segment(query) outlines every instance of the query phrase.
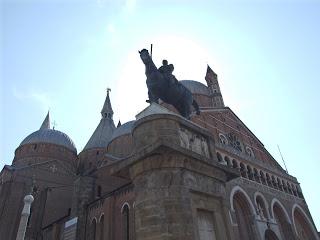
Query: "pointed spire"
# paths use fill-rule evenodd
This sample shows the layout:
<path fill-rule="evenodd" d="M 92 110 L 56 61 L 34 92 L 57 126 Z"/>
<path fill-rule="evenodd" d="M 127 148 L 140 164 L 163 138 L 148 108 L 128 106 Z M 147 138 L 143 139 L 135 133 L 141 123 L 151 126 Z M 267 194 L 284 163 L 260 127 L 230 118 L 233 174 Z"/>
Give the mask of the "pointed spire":
<path fill-rule="evenodd" d="M 109 88 L 107 88 L 107 94 L 103 107 L 101 111 L 102 118 L 107 118 L 112 119 L 113 117 L 113 112 L 110 100 L 109 93 L 112 90 Z"/>
<path fill-rule="evenodd" d="M 50 119 L 49 110 L 40 128 L 40 130 L 50 129 Z"/>
<path fill-rule="evenodd" d="M 101 111 L 102 118 L 100 122 L 85 146 L 83 150 L 85 151 L 86 150 L 100 148 L 105 148 L 109 142 L 110 138 L 111 138 L 113 133 L 116 128 L 114 123 L 113 120 L 113 112 L 110 100 L 109 93 L 112 90 L 108 88 L 107 90 L 107 94 L 103 107 Z"/>
<path fill-rule="evenodd" d="M 122 125 L 120 119 L 117 125 L 117 128 L 121 126 Z"/>

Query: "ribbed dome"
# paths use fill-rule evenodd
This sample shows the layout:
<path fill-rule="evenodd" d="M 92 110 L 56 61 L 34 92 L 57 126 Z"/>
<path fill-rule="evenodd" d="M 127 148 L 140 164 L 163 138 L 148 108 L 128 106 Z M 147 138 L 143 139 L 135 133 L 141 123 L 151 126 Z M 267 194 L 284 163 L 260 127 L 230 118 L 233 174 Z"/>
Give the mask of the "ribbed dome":
<path fill-rule="evenodd" d="M 28 136 L 21 142 L 20 146 L 33 143 L 50 143 L 63 146 L 71 150 L 72 151 L 77 152 L 76 148 L 72 140 L 64 133 L 56 130 L 50 129 L 41 129 L 35 132 L 34 132 Z"/>
<path fill-rule="evenodd" d="M 41 126 L 39 130 L 32 133 L 23 140 L 20 145 L 21 146 L 28 144 L 37 143 L 50 143 L 63 146 L 71 150 L 72 151 L 77 152 L 76 148 L 72 140 L 65 133 L 52 129 L 50 129 L 50 120 L 49 111 Z"/>
<path fill-rule="evenodd" d="M 209 97 L 210 93 L 208 87 L 202 83 L 198 82 L 199 81 L 189 80 L 184 80 L 180 81 L 182 85 L 183 85 L 191 91 L 191 93 L 195 94 L 199 94 L 208 95 Z"/>

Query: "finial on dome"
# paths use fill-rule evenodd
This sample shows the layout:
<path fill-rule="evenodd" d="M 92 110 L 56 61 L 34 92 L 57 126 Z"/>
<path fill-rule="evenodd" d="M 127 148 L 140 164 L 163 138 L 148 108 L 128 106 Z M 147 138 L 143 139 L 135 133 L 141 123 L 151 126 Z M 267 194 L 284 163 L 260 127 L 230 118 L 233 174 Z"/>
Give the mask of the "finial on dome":
<path fill-rule="evenodd" d="M 45 119 L 44 120 L 40 128 L 40 130 L 50 129 L 50 119 L 49 110 L 48 112 Z"/>
<path fill-rule="evenodd" d="M 109 88 L 107 88 L 107 95 L 105 101 L 105 102 L 101 111 L 102 118 L 107 118 L 112 119 L 113 117 L 113 112 L 110 100 L 109 93 L 112 90 Z"/>

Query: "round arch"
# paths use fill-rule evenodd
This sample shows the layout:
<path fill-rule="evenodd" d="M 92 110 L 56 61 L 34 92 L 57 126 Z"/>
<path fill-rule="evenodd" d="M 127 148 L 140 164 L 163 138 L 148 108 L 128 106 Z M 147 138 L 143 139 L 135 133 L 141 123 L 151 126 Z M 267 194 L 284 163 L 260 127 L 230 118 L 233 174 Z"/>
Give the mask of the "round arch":
<path fill-rule="evenodd" d="M 319 238 L 317 232 L 316 232 L 314 227 L 311 221 L 308 216 L 305 212 L 302 207 L 295 203 L 292 208 L 292 212 L 291 212 L 293 223 L 294 229 L 296 234 L 298 235 L 298 230 L 297 232 L 295 217 L 294 215 L 295 211 L 300 211 L 300 214 L 301 212 L 303 216 L 306 221 L 307 221 L 308 225 L 310 228 L 315 238 L 316 239 L 318 240 Z"/>
<path fill-rule="evenodd" d="M 130 211 L 130 206 L 128 202 L 126 202 L 122 205 L 121 209 L 121 213 L 122 213 L 125 206 L 127 206 Z"/>
<path fill-rule="evenodd" d="M 291 220 L 285 208 L 281 202 L 276 198 L 273 198 L 271 202 L 271 216 L 273 220 L 274 218 L 274 205 L 277 203 L 283 211 L 285 215 L 286 219 L 290 225 L 291 224 L 292 224 Z"/>
<path fill-rule="evenodd" d="M 248 194 L 239 186 L 234 186 L 231 191 L 230 194 L 230 202 L 231 210 L 234 211 L 236 210 L 234 210 L 233 199 L 234 195 L 238 192 L 241 192 L 245 197 L 248 202 L 250 207 L 253 214 L 256 215 L 255 208 Z"/>
<path fill-rule="evenodd" d="M 268 203 L 266 199 L 263 194 L 259 192 L 255 192 L 254 195 L 254 202 L 257 203 L 257 198 L 258 196 L 261 197 L 265 205 L 267 212 L 267 218 L 270 219 L 270 212 Z"/>
<path fill-rule="evenodd" d="M 237 224 L 237 229 L 235 234 L 241 239 L 254 240 L 255 238 L 255 232 L 254 227 L 252 224 L 252 217 L 256 217 L 256 212 L 251 200 L 247 193 L 241 188 L 239 186 L 235 186 L 232 190 L 230 195 L 231 201 L 231 210 L 234 214 Z"/>

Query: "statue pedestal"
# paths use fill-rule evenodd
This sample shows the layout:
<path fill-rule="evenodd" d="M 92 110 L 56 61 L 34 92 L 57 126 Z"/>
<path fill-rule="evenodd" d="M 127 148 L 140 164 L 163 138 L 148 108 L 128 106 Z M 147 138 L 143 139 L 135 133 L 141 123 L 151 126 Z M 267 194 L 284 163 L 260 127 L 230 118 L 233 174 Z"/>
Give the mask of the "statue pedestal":
<path fill-rule="evenodd" d="M 225 182 L 239 176 L 236 170 L 229 169 L 220 165 L 217 161 L 212 137 L 206 130 L 178 116 L 157 114 L 148 116 L 138 120 L 133 131 L 133 138 L 136 151 L 133 157 L 114 166 L 112 170 L 114 174 L 130 176 L 133 182 L 136 199 L 134 205 L 135 227 L 136 239 L 142 240 L 153 239 L 180 239 L 189 240 L 200 239 L 200 235 L 212 234 L 212 239 L 230 239 L 230 229 L 226 202 Z"/>

